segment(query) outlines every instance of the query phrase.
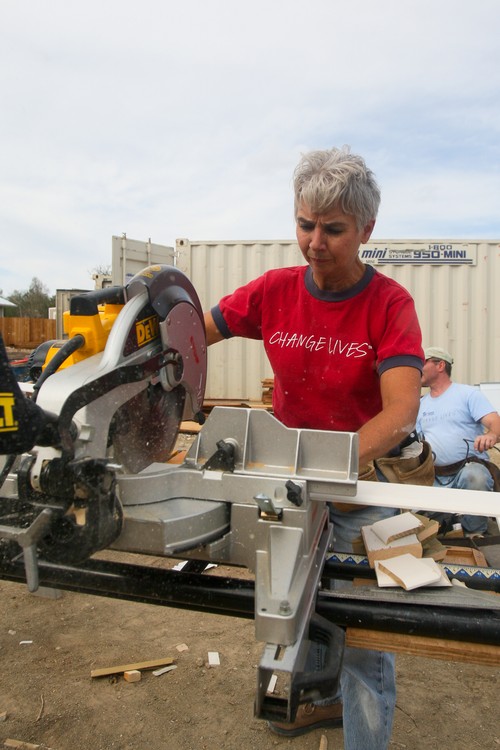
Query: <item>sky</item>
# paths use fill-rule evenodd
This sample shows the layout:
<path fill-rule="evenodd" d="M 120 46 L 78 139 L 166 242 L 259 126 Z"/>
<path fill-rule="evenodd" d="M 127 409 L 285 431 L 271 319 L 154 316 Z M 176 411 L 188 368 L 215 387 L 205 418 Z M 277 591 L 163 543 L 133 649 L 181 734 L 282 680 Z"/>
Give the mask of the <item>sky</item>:
<path fill-rule="evenodd" d="M 273 0 L 84 0 L 0 0 L 0 295 L 27 290 L 35 277 L 53 294 L 58 289 L 93 289 L 92 272 L 111 266 L 112 235 L 171 246 L 181 237 L 196 241 L 290 239 L 294 237 L 292 174 L 302 152 L 348 144 L 374 171 L 382 191 L 382 202 L 372 239 L 500 239 L 500 3 L 496 0 Z"/>

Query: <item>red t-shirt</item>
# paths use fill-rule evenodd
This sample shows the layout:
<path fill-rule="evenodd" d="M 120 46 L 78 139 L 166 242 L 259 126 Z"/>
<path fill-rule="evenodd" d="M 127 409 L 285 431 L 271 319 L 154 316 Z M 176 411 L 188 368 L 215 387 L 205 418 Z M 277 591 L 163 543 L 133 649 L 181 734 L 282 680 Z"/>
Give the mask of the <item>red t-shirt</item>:
<path fill-rule="evenodd" d="M 318 290 L 308 265 L 272 270 L 223 298 L 212 312 L 216 324 L 224 337 L 239 336 L 262 340 L 274 373 L 273 408 L 275 416 L 288 427 L 345 431 L 355 431 L 382 410 L 379 377 L 385 370 L 398 366 L 412 366 L 422 370 L 423 353 L 421 345 L 421 333 L 412 297 L 402 286 L 368 266 L 363 278 L 353 287 L 340 293 Z"/>

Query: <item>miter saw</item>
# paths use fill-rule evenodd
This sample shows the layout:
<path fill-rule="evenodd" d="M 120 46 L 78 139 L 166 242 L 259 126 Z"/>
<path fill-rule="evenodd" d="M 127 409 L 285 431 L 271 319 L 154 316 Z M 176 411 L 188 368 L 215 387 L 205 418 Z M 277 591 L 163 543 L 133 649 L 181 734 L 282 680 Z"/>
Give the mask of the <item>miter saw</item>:
<path fill-rule="evenodd" d="M 0 450 L 5 457 L 0 537 L 4 545 L 4 557 L 12 557 L 12 545 L 22 548 L 26 578 L 30 591 L 37 590 L 43 565 L 78 566 L 104 548 L 248 567 L 256 576 L 255 613 L 257 638 L 271 644 L 263 666 L 263 682 L 270 679 L 275 658 L 281 670 L 297 673 L 303 666 L 310 629 L 321 639 L 342 638 L 343 631 L 314 616 L 314 602 L 332 532 L 325 501 L 336 492 L 355 494 L 358 439 L 352 434 L 287 429 L 264 410 L 215 408 L 180 466 L 168 463 L 182 419 L 202 421 L 207 359 L 203 314 L 195 291 L 188 279 L 176 267 L 151 266 L 136 275 L 126 287 L 101 290 L 73 298 L 64 322 L 69 339 L 43 347 L 44 363 L 31 400 L 24 397 L 8 367 L 5 352 L 2 366 Z M 305 693 L 304 681 L 296 679 L 287 706 L 270 712 L 286 719 Z M 329 691 L 339 664 L 323 681 Z M 263 706 L 265 690 L 261 688 L 258 713 L 269 713 Z M 277 645 L 289 652 L 275 657 Z M 331 650 L 338 662 L 340 648 Z"/>
<path fill-rule="evenodd" d="M 19 579 L 21 564 L 29 589 L 34 592 L 41 582 L 86 592 L 255 617 L 256 638 L 266 643 L 258 675 L 256 716 L 292 722 L 300 702 L 332 694 L 338 684 L 345 630 L 332 622 L 328 603 L 317 600 L 333 534 L 326 503 L 336 500 L 405 507 L 401 499 L 359 498 L 357 434 L 286 428 L 265 410 L 215 407 L 180 465 L 169 462 L 182 420 L 193 419 L 201 423 L 208 360 L 202 309 L 191 281 L 174 266 L 150 266 L 136 275 L 126 287 L 113 287 L 74 297 L 64 322 L 67 340 L 45 345 L 31 399 L 24 396 L 8 364 L 3 342 L 0 365 L 0 451 L 1 457 L 0 577 Z M 102 562 L 97 553 L 106 549 L 153 556 L 181 557 L 192 566 L 180 574 L 132 565 Z M 223 581 L 197 574 L 211 562 L 244 567 L 255 573 L 255 583 Z M 306 674 L 306 659 L 311 639 L 329 645 L 329 661 L 322 673 Z M 283 699 L 272 695 L 268 689 L 272 675 L 279 671 L 288 683 Z M 498 638 L 498 615 L 494 613 L 490 639 Z"/>

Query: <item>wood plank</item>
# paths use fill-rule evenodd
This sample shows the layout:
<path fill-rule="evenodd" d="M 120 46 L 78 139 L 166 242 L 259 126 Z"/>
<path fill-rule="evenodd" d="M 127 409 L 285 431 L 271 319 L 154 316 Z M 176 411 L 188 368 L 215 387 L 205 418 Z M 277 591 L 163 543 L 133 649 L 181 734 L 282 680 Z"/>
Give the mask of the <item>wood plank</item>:
<path fill-rule="evenodd" d="M 201 425 L 195 421 L 189 420 L 185 420 L 180 423 L 179 432 L 182 433 L 194 434 L 198 433 L 201 429 Z"/>
<path fill-rule="evenodd" d="M 452 661 L 500 667 L 500 646 L 421 636 L 348 627 L 346 631 L 346 646 L 413 655 L 447 661 Z"/>
<path fill-rule="evenodd" d="M 91 670 L 91 677 L 100 677 L 123 673 L 127 671 L 155 669 L 157 667 L 169 665 L 173 663 L 173 658 L 161 658 L 163 659 L 158 659 L 130 664 L 100 668 Z"/>
<path fill-rule="evenodd" d="M 41 750 L 42 745 L 38 744 L 35 744 L 15 739 L 11 739 L 7 738 L 3 743 L 3 747 L 8 748 L 15 748 L 18 750 Z M 44 745 L 45 750 L 50 750 L 50 748 L 46 748 Z"/>

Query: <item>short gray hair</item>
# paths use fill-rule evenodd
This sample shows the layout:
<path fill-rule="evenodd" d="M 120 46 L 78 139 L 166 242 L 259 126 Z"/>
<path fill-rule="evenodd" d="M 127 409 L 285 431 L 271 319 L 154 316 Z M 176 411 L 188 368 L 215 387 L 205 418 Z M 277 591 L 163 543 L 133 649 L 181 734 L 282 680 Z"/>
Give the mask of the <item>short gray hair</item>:
<path fill-rule="evenodd" d="M 367 166 L 362 157 L 351 153 L 349 146 L 344 146 L 340 149 L 316 150 L 303 154 L 294 172 L 295 217 L 301 200 L 315 213 L 322 214 L 338 206 L 346 213 L 354 216 L 358 229 L 362 229 L 372 220 L 376 219 L 380 202 L 380 190 L 373 173 Z"/>

